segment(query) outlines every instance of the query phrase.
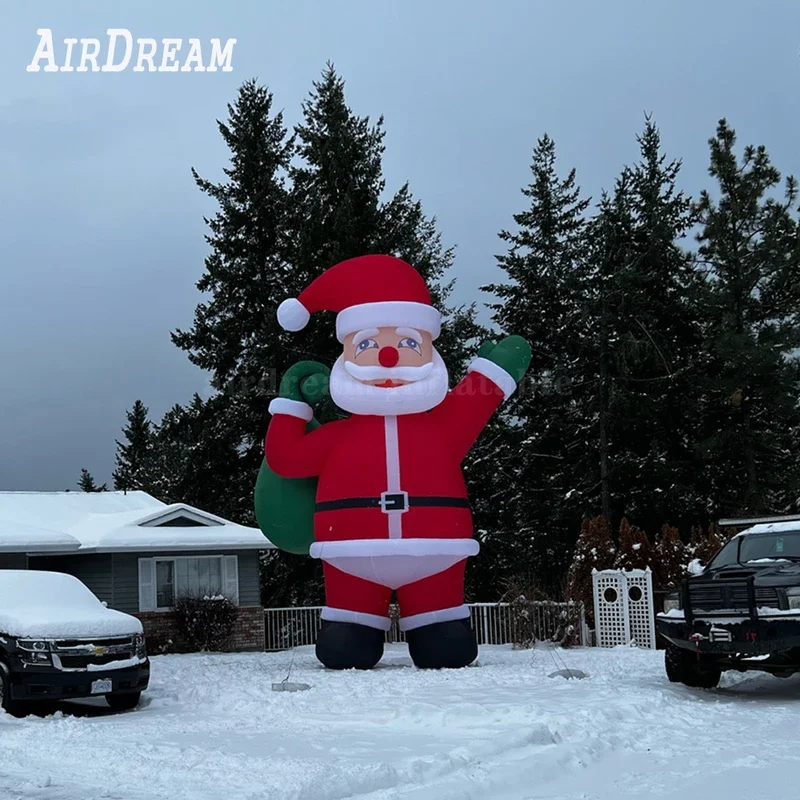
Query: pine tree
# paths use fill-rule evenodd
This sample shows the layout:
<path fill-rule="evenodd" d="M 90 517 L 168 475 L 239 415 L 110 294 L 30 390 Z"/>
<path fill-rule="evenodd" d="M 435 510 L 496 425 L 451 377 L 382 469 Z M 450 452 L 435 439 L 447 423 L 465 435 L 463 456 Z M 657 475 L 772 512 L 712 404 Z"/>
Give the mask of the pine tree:
<path fill-rule="evenodd" d="M 269 401 L 286 369 L 301 358 L 332 364 L 341 352 L 326 314 L 315 314 L 305 330 L 290 334 L 279 327 L 275 312 L 282 299 L 298 295 L 313 279 L 341 259 L 373 252 L 390 252 L 411 261 L 429 282 L 435 302 L 444 303 L 453 286 L 442 281 L 454 255 L 442 245 L 433 220 L 427 219 L 406 185 L 384 202 L 382 170 L 383 139 L 382 120 L 375 125 L 351 112 L 344 99 L 344 84 L 330 65 L 303 106 L 303 121 L 289 138 L 281 115 L 272 112 L 272 94 L 252 80 L 242 86 L 225 122 L 217 124 L 232 157 L 223 182 L 213 183 L 193 173 L 199 188 L 217 202 L 219 209 L 207 222 L 210 251 L 197 289 L 211 296 L 197 307 L 192 329 L 173 333 L 173 342 L 188 353 L 193 363 L 210 372 L 215 395 L 203 403 L 198 397 L 187 408 L 175 407 L 159 425 L 155 441 L 157 494 L 163 498 L 194 498 L 196 504 L 245 524 L 254 524 L 252 493 L 261 462 Z M 444 332 L 437 345 L 454 374 L 463 368 L 469 340 L 481 334 L 471 306 L 445 310 Z M 264 574 L 295 597 L 305 584 L 313 595 L 319 582 L 320 562 L 276 552 L 265 557 Z M 322 409 L 323 419 L 333 411 Z"/>
<path fill-rule="evenodd" d="M 795 453 L 800 420 L 797 399 L 800 377 L 795 352 L 800 343 L 797 310 L 800 281 L 800 233 L 792 212 L 797 202 L 797 183 L 789 176 L 781 201 L 772 196 L 782 179 L 764 147 L 746 146 L 740 162 L 735 152 L 736 134 L 724 119 L 719 122 L 715 137 L 710 140 L 710 174 L 719 184 L 717 198 L 704 191 L 697 206 L 702 229 L 698 236 L 699 256 L 710 276 L 706 300 L 705 332 L 707 356 L 706 378 L 702 387 L 704 436 L 699 448 L 706 462 L 706 492 L 712 500 L 714 515 L 736 515 L 780 513 L 795 510 L 800 486 L 800 466 Z"/>
<path fill-rule="evenodd" d="M 604 195 L 590 227 L 590 267 L 587 271 L 581 355 L 583 397 L 578 398 L 583 439 L 594 443 L 595 459 L 585 462 L 590 468 L 578 485 L 591 487 L 580 499 L 618 520 L 626 512 L 641 525 L 660 526 L 665 518 L 683 518 L 697 512 L 703 502 L 694 485 L 699 463 L 691 447 L 698 419 L 693 390 L 702 356 L 701 315 L 701 280 L 688 253 L 679 244 L 690 230 L 694 219 L 690 200 L 675 187 L 681 164 L 662 155 L 658 128 L 649 120 L 639 138 L 640 162 L 623 170 L 611 195 Z"/>
<path fill-rule="evenodd" d="M 188 353 L 190 360 L 209 373 L 217 396 L 204 405 L 196 399 L 184 415 L 174 409 L 161 425 L 163 442 L 166 431 L 204 424 L 226 439 L 215 445 L 225 451 L 222 464 L 197 467 L 217 471 L 216 478 L 187 488 L 201 506 L 244 523 L 253 523 L 252 488 L 262 458 L 269 397 L 276 395 L 279 376 L 293 361 L 307 356 L 301 342 L 280 329 L 274 312 L 281 300 L 300 291 L 301 283 L 286 259 L 287 231 L 287 191 L 284 185 L 287 167 L 294 152 L 293 138 L 288 137 L 281 113 L 273 113 L 273 95 L 252 79 L 241 86 L 235 102 L 228 106 L 228 120 L 216 124 L 231 154 L 224 181 L 215 184 L 191 170 L 198 188 L 218 204 L 216 215 L 205 220 L 210 231 L 205 238 L 211 249 L 197 288 L 211 297 L 198 305 L 191 330 L 173 332 L 173 343 Z M 182 470 L 172 480 L 171 494 L 187 479 L 185 470 L 196 461 L 187 453 Z M 180 458 L 173 445 L 167 461 L 174 463 Z M 221 487 L 226 487 L 226 499 L 220 498 Z"/>
<path fill-rule="evenodd" d="M 510 281 L 483 286 L 482 290 L 496 295 L 501 301 L 489 303 L 495 323 L 504 334 L 520 334 L 531 344 L 533 355 L 528 379 L 510 399 L 504 415 L 495 422 L 495 437 L 499 445 L 487 460 L 501 477 L 500 495 L 492 498 L 494 507 L 506 509 L 500 544 L 513 569 L 528 571 L 553 590 L 566 567 L 571 525 L 577 528 L 581 512 L 574 510 L 571 517 L 565 512 L 564 499 L 574 487 L 572 466 L 583 456 L 576 444 L 570 411 L 570 390 L 581 312 L 579 276 L 585 253 L 585 212 L 590 201 L 581 198 L 574 168 L 562 179 L 557 172 L 555 142 L 545 134 L 534 148 L 531 166 L 532 180 L 522 191 L 529 207 L 513 216 L 517 231 L 501 230 L 500 237 L 509 247 L 496 261 Z"/>
<path fill-rule="evenodd" d="M 165 503 L 183 502 L 212 512 L 228 519 L 237 520 L 246 499 L 252 504 L 252 485 L 243 485 L 240 472 L 240 453 L 235 444 L 236 435 L 229 427 L 232 417 L 222 405 L 228 401 L 227 395 L 219 394 L 205 401 L 196 393 L 186 408 L 177 404 L 169 410 L 155 430 L 151 454 L 147 467 L 151 493 Z"/>
<path fill-rule="evenodd" d="M 408 185 L 403 186 L 385 202 L 381 200 L 385 187 L 382 171 L 385 132 L 382 117 L 373 125 L 368 117 L 357 116 L 347 105 L 344 82 L 330 63 L 303 105 L 303 120 L 296 128 L 299 158 L 290 168 L 288 259 L 303 286 L 340 260 L 374 252 L 393 254 L 408 261 L 419 270 L 431 289 L 432 300 L 443 313 L 442 334 L 436 345 L 454 378 L 463 370 L 469 347 L 482 332 L 474 320 L 474 307 L 449 308 L 446 303 L 453 284 L 441 282 L 453 259 L 453 249 L 444 249 L 434 221 L 425 217 L 420 201 L 414 199 Z M 332 364 L 340 353 L 340 346 L 331 333 L 331 319 L 317 313 L 301 334 L 293 334 L 304 357 Z M 318 583 L 318 572 L 310 572 L 307 563 L 278 552 L 264 563 L 265 576 L 273 568 L 283 575 L 289 563 L 297 563 L 298 582 Z"/>
<path fill-rule="evenodd" d="M 147 488 L 148 480 L 146 473 L 153 437 L 152 425 L 149 419 L 149 410 L 141 400 L 137 399 L 131 409 L 126 412 L 127 425 L 122 429 L 127 443 L 117 442 L 116 467 L 112 474 L 115 490 L 128 491 Z"/>
<path fill-rule="evenodd" d="M 443 313 L 442 334 L 436 345 L 454 376 L 463 368 L 470 348 L 483 331 L 474 321 L 474 306 L 450 308 L 446 302 L 453 289 L 453 281 L 443 283 L 444 276 L 453 264 L 454 250 L 444 248 L 434 220 L 424 216 L 421 202 L 415 199 L 406 183 L 385 202 L 380 199 L 385 189 L 382 167 L 385 133 L 382 116 L 372 125 L 368 116 L 358 117 L 346 104 L 345 83 L 330 63 L 303 105 L 303 120 L 296 128 L 299 160 L 291 166 L 289 259 L 303 286 L 339 261 L 373 252 L 388 253 L 404 259 L 417 268 L 430 287 L 433 302 Z M 302 333 L 305 355 L 330 364 L 340 355 L 340 345 L 330 333 L 330 319 L 316 314 Z"/>
<path fill-rule="evenodd" d="M 84 468 L 82 468 L 80 477 L 77 484 L 82 492 L 103 492 L 107 491 L 107 486 L 105 483 L 100 486 L 97 485 L 92 475 Z"/>

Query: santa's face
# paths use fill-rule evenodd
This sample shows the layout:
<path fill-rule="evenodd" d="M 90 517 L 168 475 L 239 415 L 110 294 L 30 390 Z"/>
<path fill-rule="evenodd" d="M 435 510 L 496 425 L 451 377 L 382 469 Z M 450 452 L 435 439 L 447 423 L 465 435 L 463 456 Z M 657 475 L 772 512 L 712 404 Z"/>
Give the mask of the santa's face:
<path fill-rule="evenodd" d="M 397 415 L 427 411 L 440 403 L 448 391 L 448 375 L 444 363 L 433 345 L 430 333 L 407 327 L 387 327 L 360 330 L 345 338 L 343 353 L 334 366 L 330 381 L 331 397 L 338 406 L 349 412 L 359 414 Z"/>

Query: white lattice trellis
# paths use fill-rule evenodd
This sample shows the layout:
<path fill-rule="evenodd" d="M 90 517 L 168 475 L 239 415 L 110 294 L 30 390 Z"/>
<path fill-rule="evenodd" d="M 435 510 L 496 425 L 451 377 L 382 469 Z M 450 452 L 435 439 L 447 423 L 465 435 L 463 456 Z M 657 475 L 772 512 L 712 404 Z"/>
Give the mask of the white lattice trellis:
<path fill-rule="evenodd" d="M 604 647 L 633 644 L 640 647 L 651 649 L 656 648 L 655 625 L 651 570 L 615 570 L 593 571 L 593 587 L 597 646 Z"/>

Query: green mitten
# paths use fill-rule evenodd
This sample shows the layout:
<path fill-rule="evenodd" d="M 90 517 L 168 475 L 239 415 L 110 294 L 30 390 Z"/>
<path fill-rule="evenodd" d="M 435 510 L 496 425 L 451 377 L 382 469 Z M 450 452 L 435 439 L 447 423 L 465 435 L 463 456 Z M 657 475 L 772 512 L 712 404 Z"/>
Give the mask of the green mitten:
<path fill-rule="evenodd" d="M 498 343 L 490 348 L 486 346 L 492 342 L 484 342 L 479 351 L 478 355 L 496 364 L 508 373 L 518 383 L 524 376 L 530 364 L 531 358 L 531 348 L 527 341 L 519 336 L 513 335 L 503 339 Z"/>
<path fill-rule="evenodd" d="M 477 353 L 477 357 L 483 358 L 487 358 L 492 351 L 496 345 L 496 343 L 490 340 L 486 340 L 481 344 Z"/>
<path fill-rule="evenodd" d="M 282 379 L 279 388 L 279 396 L 296 401 L 303 401 L 314 407 L 327 395 L 330 370 L 327 366 L 315 361 L 300 361 L 287 370 Z"/>
<path fill-rule="evenodd" d="M 317 482 L 316 478 L 289 479 L 278 475 L 271 470 L 264 458 L 259 471 L 254 492 L 255 514 L 262 533 L 278 548 L 291 553 L 307 555 L 314 538 L 313 524 Z M 291 400 L 308 403 L 312 408 L 316 408 L 328 394 L 330 369 L 321 363 L 313 361 L 301 361 L 289 368 L 282 378 L 279 389 L 280 396 Z M 320 423 L 313 418 L 307 424 L 307 432 L 314 430 Z"/>

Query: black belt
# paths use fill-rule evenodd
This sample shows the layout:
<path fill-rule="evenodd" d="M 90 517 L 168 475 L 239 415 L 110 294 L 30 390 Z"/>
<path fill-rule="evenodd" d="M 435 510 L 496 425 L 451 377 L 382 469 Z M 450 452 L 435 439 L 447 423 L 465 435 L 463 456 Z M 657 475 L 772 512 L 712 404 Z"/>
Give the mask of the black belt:
<path fill-rule="evenodd" d="M 441 507 L 470 508 L 468 498 L 458 497 L 424 496 L 410 496 L 402 493 L 385 493 L 380 497 L 356 497 L 317 502 L 315 506 L 315 511 L 327 511 L 358 508 L 378 508 L 386 512 L 391 511 L 405 511 L 412 507 Z"/>

